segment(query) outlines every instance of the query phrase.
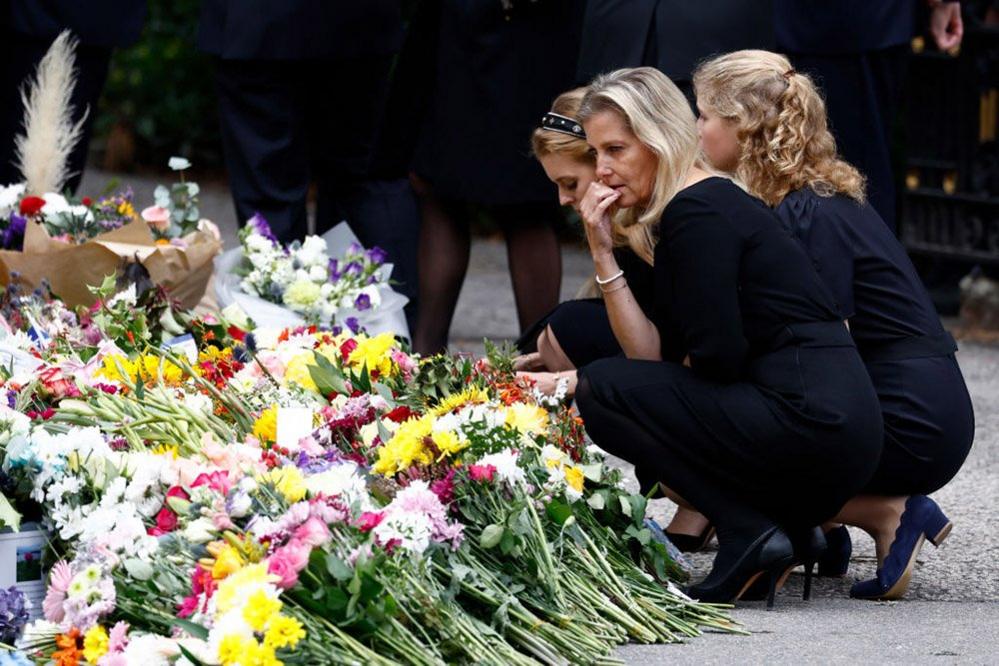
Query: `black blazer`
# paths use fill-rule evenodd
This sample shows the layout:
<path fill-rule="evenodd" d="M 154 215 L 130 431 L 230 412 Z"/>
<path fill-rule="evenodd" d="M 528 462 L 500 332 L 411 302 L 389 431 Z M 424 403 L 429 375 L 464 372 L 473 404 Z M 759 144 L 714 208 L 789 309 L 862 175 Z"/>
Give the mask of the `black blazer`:
<path fill-rule="evenodd" d="M 70 29 L 83 45 L 106 47 L 126 47 L 138 41 L 147 11 L 145 0 L 9 0 L 9 25 L 16 32 L 35 37 L 53 39 L 64 29 Z"/>
<path fill-rule="evenodd" d="M 854 54 L 882 49 L 908 42 L 916 32 L 917 20 L 923 0 L 775 0 L 775 30 L 778 50 L 791 53 L 829 55 Z"/>
<path fill-rule="evenodd" d="M 580 83 L 586 83 L 597 74 L 619 68 L 646 65 L 654 66 L 675 81 L 689 82 L 696 64 L 710 56 L 746 48 L 774 49 L 773 0 L 589 0 L 586 7 L 577 76 Z"/>
<path fill-rule="evenodd" d="M 199 48 L 210 54 L 233 60 L 296 60 L 320 58 L 347 58 L 393 54 L 400 48 L 403 36 L 402 0 L 202 0 L 198 41 Z"/>

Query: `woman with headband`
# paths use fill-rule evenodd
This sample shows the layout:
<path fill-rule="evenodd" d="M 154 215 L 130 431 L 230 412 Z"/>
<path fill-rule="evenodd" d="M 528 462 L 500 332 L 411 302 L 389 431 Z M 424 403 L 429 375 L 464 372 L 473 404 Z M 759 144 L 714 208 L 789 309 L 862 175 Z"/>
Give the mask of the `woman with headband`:
<path fill-rule="evenodd" d="M 775 208 L 780 219 L 805 247 L 846 321 L 879 397 L 884 420 L 884 450 L 874 478 L 839 513 L 835 521 L 860 527 L 874 537 L 878 559 L 877 577 L 853 585 L 852 597 L 896 600 L 904 594 L 924 538 L 937 545 L 949 534 L 951 523 L 928 495 L 952 480 L 968 455 L 974 436 L 974 413 L 964 380 L 954 355 L 957 346 L 944 328 L 904 248 L 865 197 L 864 179 L 856 169 L 840 159 L 828 128 L 824 101 L 809 77 L 792 69 L 787 57 L 766 51 L 739 51 L 710 60 L 695 72 L 694 83 L 701 117 L 698 123 L 703 153 L 715 168 L 734 174 L 750 192 Z M 840 526 L 828 533 L 829 551 L 820 563 L 820 574 L 845 576 L 851 552 L 849 532 Z"/>
<path fill-rule="evenodd" d="M 603 288 L 611 325 L 626 357 L 598 360 L 580 369 L 576 400 L 589 435 L 598 446 L 633 463 L 643 490 L 661 489 L 679 502 L 697 508 L 716 526 L 719 548 L 710 574 L 688 592 L 702 601 L 732 602 L 763 577 L 771 606 L 775 589 L 796 560 L 795 545 L 811 546 L 812 527 L 830 518 L 868 482 L 881 453 L 882 425 L 877 398 L 858 353 L 827 291 L 794 239 L 782 229 L 772 211 L 727 179 L 714 176 L 700 162 L 694 116 L 683 94 L 659 71 L 646 67 L 603 74 L 591 83 L 578 116 L 596 153 L 598 182 L 591 183 L 580 205 L 598 281 Z M 654 305 L 651 318 L 639 307 L 613 254 L 612 216 L 654 253 Z"/>

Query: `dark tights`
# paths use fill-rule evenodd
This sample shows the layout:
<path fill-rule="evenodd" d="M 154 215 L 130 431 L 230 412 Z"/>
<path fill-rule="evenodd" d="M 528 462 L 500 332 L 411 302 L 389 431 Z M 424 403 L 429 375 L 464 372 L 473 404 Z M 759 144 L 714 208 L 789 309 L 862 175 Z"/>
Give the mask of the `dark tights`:
<path fill-rule="evenodd" d="M 435 196 L 426 183 L 417 178 L 413 181 L 420 199 L 422 218 L 419 242 L 419 309 L 413 337 L 414 350 L 422 354 L 431 354 L 446 350 L 451 322 L 468 266 L 470 247 L 470 216 L 467 204 Z M 554 206 L 535 204 L 491 206 L 487 210 L 505 234 L 510 269 L 520 326 L 522 330 L 543 316 L 558 304 L 561 275 L 560 247 L 552 224 L 558 213 Z"/>

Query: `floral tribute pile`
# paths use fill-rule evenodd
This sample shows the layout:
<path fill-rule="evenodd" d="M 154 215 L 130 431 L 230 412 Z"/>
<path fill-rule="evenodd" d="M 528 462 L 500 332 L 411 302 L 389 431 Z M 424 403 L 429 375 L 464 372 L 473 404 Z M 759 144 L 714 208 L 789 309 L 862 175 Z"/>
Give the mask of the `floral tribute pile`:
<path fill-rule="evenodd" d="M 431 664 L 458 663 L 525 664 L 614 664 L 613 647 L 626 642 L 675 642 L 709 629 L 738 631 L 721 608 L 691 601 L 673 584 L 683 573 L 644 526 L 645 498 L 627 493 L 599 452 L 586 447 L 581 421 L 566 406 L 544 407 L 515 382 L 509 357 L 495 350 L 481 362 L 453 356 L 415 357 L 391 336 L 313 327 L 251 332 L 234 313 L 199 318 L 173 309 L 161 289 L 108 282 L 98 289 L 94 307 L 73 311 L 42 293 L 20 294 L 15 285 L 2 297 L 0 347 L 15 359 L 1 377 L 0 441 L 7 522 L 17 521 L 13 509 L 42 521 L 51 531 L 47 586 L 40 617 L 30 623 L 14 591 L 5 594 L 5 641 L 34 663 L 117 665 Z"/>

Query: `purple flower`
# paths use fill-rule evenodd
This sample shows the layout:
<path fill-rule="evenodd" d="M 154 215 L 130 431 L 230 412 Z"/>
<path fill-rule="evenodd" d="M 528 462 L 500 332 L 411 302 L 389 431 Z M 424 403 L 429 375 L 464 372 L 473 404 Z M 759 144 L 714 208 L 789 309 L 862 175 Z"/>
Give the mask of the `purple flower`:
<path fill-rule="evenodd" d="M 374 274 L 368 277 L 367 283 L 368 285 L 372 285 L 376 284 L 379 280 L 379 276 L 376 274 Z"/>
<path fill-rule="evenodd" d="M 353 334 L 357 334 L 360 329 L 360 325 L 358 319 L 355 317 L 347 317 L 344 323 L 347 327 Z"/>
<path fill-rule="evenodd" d="M 371 308 L 371 300 L 369 294 L 361 293 L 355 300 L 354 305 L 355 309 L 361 311 L 366 310 Z"/>
<path fill-rule="evenodd" d="M 26 227 L 26 218 L 15 213 L 12 213 L 7 228 L 3 230 L 1 241 L 3 248 L 20 249 Z"/>
<path fill-rule="evenodd" d="M 26 607 L 24 594 L 14 586 L 4 590 L 0 588 L 0 641 L 9 645 L 14 643 L 21 633 L 28 620 L 28 612 Z"/>
<path fill-rule="evenodd" d="M 7 404 L 10 409 L 14 409 L 16 404 L 17 394 L 14 390 L 7 390 Z"/>
<path fill-rule="evenodd" d="M 334 281 L 339 280 L 342 274 L 339 270 L 339 261 L 335 258 L 330 258 L 328 266 L 329 276 L 330 280 Z"/>
<path fill-rule="evenodd" d="M 366 252 L 367 259 L 372 263 L 378 265 L 382 264 L 387 260 L 388 256 L 384 250 L 377 246 L 370 249 Z"/>
<path fill-rule="evenodd" d="M 364 271 L 362 266 L 359 262 L 351 261 L 344 269 L 343 273 L 347 275 L 362 275 Z"/>
<path fill-rule="evenodd" d="M 357 242 L 352 242 L 348 248 L 347 253 L 353 255 L 359 254 L 363 251 L 363 247 Z"/>
<path fill-rule="evenodd" d="M 253 229 L 257 234 L 266 238 L 277 245 L 278 240 L 272 231 L 267 221 L 260 212 L 255 212 L 253 216 L 248 220 L 248 224 L 252 225 Z"/>

